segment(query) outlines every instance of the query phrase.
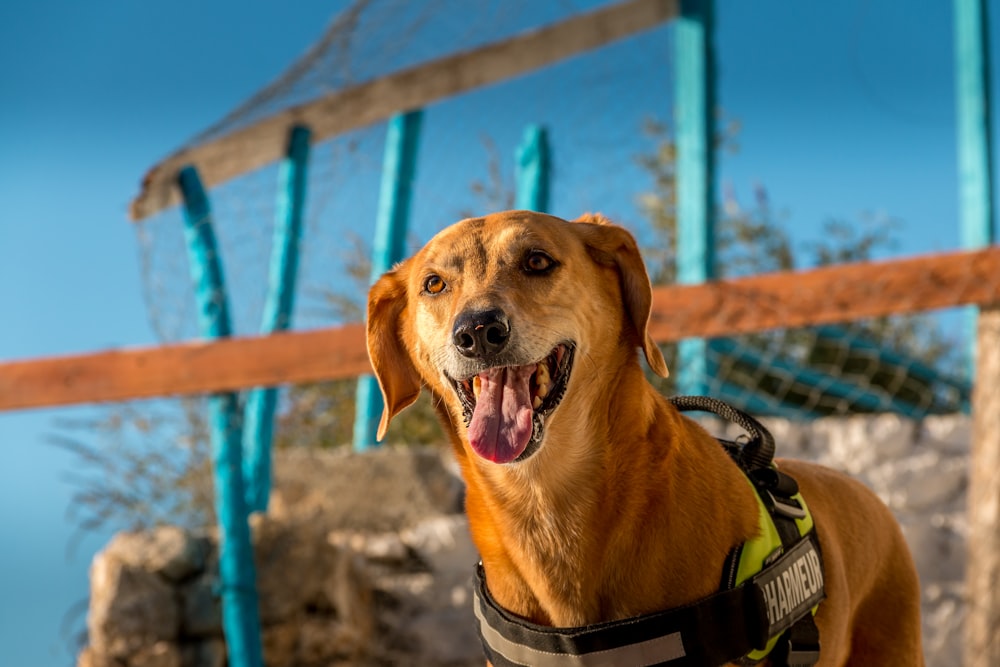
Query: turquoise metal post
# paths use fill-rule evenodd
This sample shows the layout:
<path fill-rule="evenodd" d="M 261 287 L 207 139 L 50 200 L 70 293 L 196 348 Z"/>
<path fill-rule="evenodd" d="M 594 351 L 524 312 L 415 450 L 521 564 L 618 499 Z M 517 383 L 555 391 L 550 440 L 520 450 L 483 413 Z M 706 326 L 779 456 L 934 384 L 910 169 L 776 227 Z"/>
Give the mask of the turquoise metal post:
<path fill-rule="evenodd" d="M 412 184 L 414 179 L 419 135 L 423 111 L 417 110 L 394 116 L 388 123 L 381 185 L 372 255 L 371 278 L 372 283 L 403 258 L 409 215 Z M 355 451 L 361 451 L 377 446 L 376 433 L 383 406 L 382 396 L 374 376 L 366 375 L 358 379 L 353 443 Z"/>
<path fill-rule="evenodd" d="M 995 242 L 991 141 L 991 100 L 989 76 L 989 44 L 986 0 L 954 0 L 956 59 L 956 94 L 958 135 L 959 191 L 962 240 L 964 247 L 971 249 L 984 247 Z M 969 331 L 969 379 L 975 378 L 975 349 L 977 309 L 971 307 L 968 311 Z"/>
<path fill-rule="evenodd" d="M 715 186 L 714 143 L 715 86 L 713 32 L 713 0 L 681 0 L 679 17 L 675 24 L 676 70 L 675 89 L 675 119 L 677 139 L 677 212 L 678 236 L 677 279 L 680 284 L 697 284 L 715 277 L 715 225 L 714 204 Z M 678 391 L 683 394 L 707 394 L 710 372 L 709 343 L 702 339 L 687 339 L 679 344 Z"/>
<path fill-rule="evenodd" d="M 256 587 L 256 578 L 244 492 L 241 455 L 241 416 L 237 393 L 225 392 L 208 397 L 209 423 L 213 454 L 216 507 L 220 529 L 220 571 L 223 625 L 228 655 L 228 664 L 232 667 L 259 667 L 263 664 Z M 202 336 L 210 339 L 227 337 L 232 333 L 221 264 L 213 230 L 209 202 L 196 170 L 189 166 L 179 171 L 178 182 L 184 201 L 185 236 L 191 274 L 195 286 L 199 326 Z"/>
<path fill-rule="evenodd" d="M 280 166 L 278 195 L 269 278 L 269 291 L 264 308 L 261 334 L 269 334 L 288 329 L 291 325 L 306 188 L 310 137 L 310 129 L 303 127 L 293 127 L 289 134 L 286 156 Z M 249 393 L 244 410 L 243 449 L 244 477 L 248 511 L 266 511 L 271 483 L 271 456 L 274 417 L 278 393 L 277 387 L 259 387 Z"/>
<path fill-rule="evenodd" d="M 530 210 L 541 212 L 548 212 L 550 187 L 550 150 L 547 129 L 538 125 L 531 125 L 526 128 L 522 142 L 518 148 L 516 156 L 517 165 L 516 176 L 516 200 L 515 209 Z"/>

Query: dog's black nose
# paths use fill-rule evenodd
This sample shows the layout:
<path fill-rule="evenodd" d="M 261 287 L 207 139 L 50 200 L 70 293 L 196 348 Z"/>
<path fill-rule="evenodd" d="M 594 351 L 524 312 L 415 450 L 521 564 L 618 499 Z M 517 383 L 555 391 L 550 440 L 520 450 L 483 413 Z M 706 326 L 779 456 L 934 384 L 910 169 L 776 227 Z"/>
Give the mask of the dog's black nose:
<path fill-rule="evenodd" d="M 453 342 L 460 353 L 464 356 L 472 358 L 485 358 L 497 354 L 505 347 L 510 335 L 510 325 L 506 316 L 500 309 L 462 313 L 456 320 L 453 331 Z"/>

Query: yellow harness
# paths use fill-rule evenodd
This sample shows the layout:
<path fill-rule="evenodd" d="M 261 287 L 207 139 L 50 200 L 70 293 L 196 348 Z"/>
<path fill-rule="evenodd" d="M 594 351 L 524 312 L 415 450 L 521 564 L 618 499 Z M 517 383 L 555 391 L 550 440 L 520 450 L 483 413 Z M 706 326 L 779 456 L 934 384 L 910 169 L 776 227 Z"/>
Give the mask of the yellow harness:
<path fill-rule="evenodd" d="M 739 549 L 735 574 L 732 583 L 733 587 L 740 585 L 759 573 L 784 550 L 781 536 L 770 511 L 762 499 L 759 490 L 754 487 L 759 513 L 759 523 L 762 533 L 745 544 Z M 789 517 L 794 523 L 800 537 L 805 537 L 813 531 L 814 525 L 811 513 L 799 492 L 790 497 L 801 509 L 804 516 L 800 518 Z M 769 640 L 765 648 L 752 651 L 745 657 L 744 662 L 753 663 L 761 661 L 769 655 L 781 637 L 777 635 Z M 818 609 L 818 603 L 812 607 L 812 616 Z"/>
<path fill-rule="evenodd" d="M 503 609 L 490 594 L 481 562 L 475 570 L 474 610 L 487 659 L 496 667 L 595 667 L 609 665 L 668 665 L 672 667 L 701 667 L 731 663 L 751 666 L 768 657 L 774 666 L 811 667 L 819 660 L 819 636 L 813 617 L 824 594 L 821 558 L 811 516 L 794 480 L 777 469 L 773 462 L 774 443 L 769 432 L 752 417 L 718 400 L 699 397 L 676 397 L 669 400 L 680 410 L 711 411 L 742 426 L 752 438 L 744 444 L 719 440 L 755 490 L 762 534 L 737 548 L 728 556 L 719 592 L 686 606 L 600 624 L 577 627 L 551 627 L 534 624 Z"/>

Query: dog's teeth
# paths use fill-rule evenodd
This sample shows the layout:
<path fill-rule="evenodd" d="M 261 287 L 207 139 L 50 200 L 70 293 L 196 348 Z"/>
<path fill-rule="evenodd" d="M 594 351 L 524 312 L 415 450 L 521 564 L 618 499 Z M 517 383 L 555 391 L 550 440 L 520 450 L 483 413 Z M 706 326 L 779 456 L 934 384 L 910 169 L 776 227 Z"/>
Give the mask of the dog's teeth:
<path fill-rule="evenodd" d="M 543 384 L 539 384 L 537 388 L 536 395 L 541 398 L 545 398 L 548 394 L 551 386 L 547 383 Z"/>
<path fill-rule="evenodd" d="M 535 397 L 532 404 L 534 409 L 538 410 L 537 409 L 541 407 L 542 403 L 542 396 L 535 396 Z"/>
<path fill-rule="evenodd" d="M 478 400 L 481 390 L 481 385 L 482 381 L 479 375 L 476 375 L 473 379 L 472 384 L 474 397 Z"/>
<path fill-rule="evenodd" d="M 536 382 L 540 387 L 549 383 L 550 377 L 549 369 L 547 363 L 543 362 L 538 364 L 536 374 Z"/>

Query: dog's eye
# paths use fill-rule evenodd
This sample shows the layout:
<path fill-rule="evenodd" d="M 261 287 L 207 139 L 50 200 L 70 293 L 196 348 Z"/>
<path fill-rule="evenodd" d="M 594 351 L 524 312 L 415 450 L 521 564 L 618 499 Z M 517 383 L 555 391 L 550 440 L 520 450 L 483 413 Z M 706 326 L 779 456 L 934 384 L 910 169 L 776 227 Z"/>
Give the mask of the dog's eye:
<path fill-rule="evenodd" d="M 538 250 L 531 250 L 525 257 L 523 265 L 526 272 L 531 273 L 543 273 L 553 268 L 557 264 L 550 256 L 543 252 Z"/>
<path fill-rule="evenodd" d="M 436 275 L 431 275 L 425 279 L 423 288 L 426 293 L 434 295 L 438 294 L 444 290 L 446 286 L 446 284 L 440 276 Z"/>

